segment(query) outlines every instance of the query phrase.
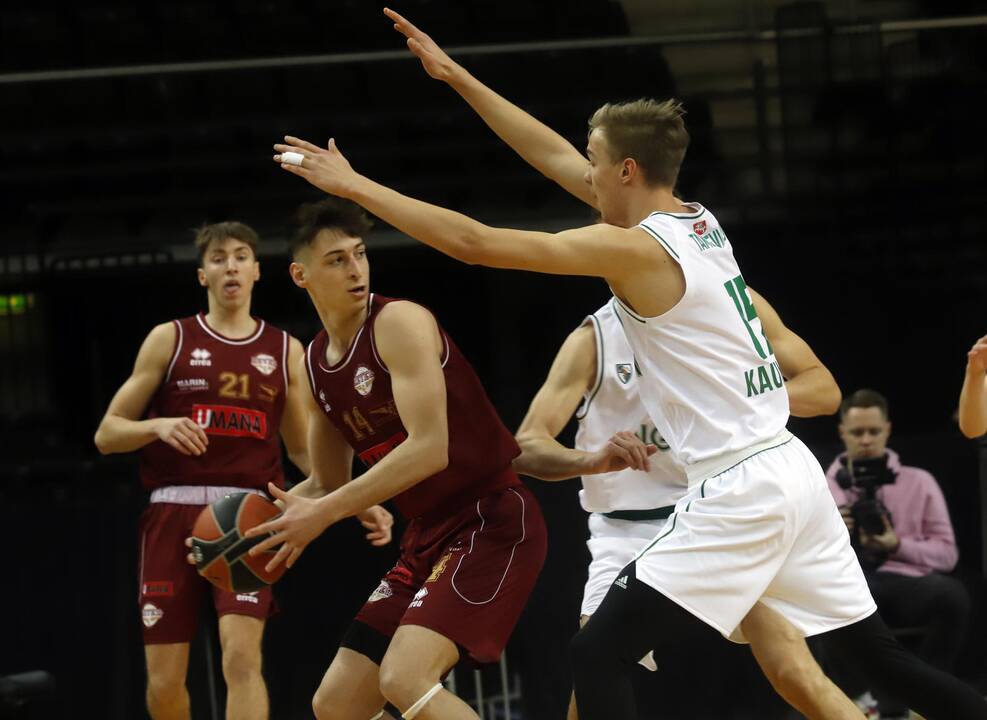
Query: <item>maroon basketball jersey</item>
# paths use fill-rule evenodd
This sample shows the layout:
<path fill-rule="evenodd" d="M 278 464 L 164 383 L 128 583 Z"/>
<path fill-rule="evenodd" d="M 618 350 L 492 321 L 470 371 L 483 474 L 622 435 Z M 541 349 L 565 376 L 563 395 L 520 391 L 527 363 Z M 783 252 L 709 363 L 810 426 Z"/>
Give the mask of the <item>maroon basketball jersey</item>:
<path fill-rule="evenodd" d="M 237 340 L 225 337 L 208 326 L 202 313 L 195 316 L 173 321 L 176 329 L 176 345 L 167 374 L 148 408 L 147 417 L 190 417 L 203 428 L 209 439 L 207 450 L 202 456 L 185 456 L 159 439 L 144 447 L 141 453 L 141 479 L 147 489 L 173 485 L 206 485 L 266 489 L 269 481 L 283 487 L 279 430 L 284 406 L 288 374 L 288 334 L 259 320 L 253 336 Z"/>
<path fill-rule="evenodd" d="M 454 508 L 500 489 L 520 483 L 511 469 L 511 462 L 520 452 L 513 436 L 502 423 L 472 367 L 446 333 L 439 327 L 444 349 L 442 362 L 446 386 L 449 441 L 447 467 L 394 497 L 395 504 L 404 517 L 412 518 L 434 511 Z M 328 334 L 322 330 L 307 348 L 306 363 L 313 393 L 320 406 L 366 466 L 373 466 L 408 437 L 396 408 L 389 373 L 377 353 L 374 338 L 374 325 L 381 308 L 394 299 L 371 294 L 368 316 L 349 349 L 338 363 L 328 367 L 326 356 Z"/>

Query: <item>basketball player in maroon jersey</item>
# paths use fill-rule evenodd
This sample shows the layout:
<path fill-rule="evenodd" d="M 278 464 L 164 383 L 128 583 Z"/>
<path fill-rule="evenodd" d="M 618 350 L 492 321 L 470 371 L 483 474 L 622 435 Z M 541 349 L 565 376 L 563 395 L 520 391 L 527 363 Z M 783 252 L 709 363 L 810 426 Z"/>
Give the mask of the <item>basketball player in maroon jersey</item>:
<path fill-rule="evenodd" d="M 196 632 L 202 595 L 210 590 L 219 619 L 224 675 L 228 686 L 227 719 L 267 719 L 268 701 L 261 671 L 261 640 L 265 621 L 273 609 L 270 587 L 256 593 L 236 594 L 214 588 L 186 563 L 183 542 L 203 506 L 233 491 L 263 492 L 267 485 L 283 486 L 279 432 L 295 465 L 308 472 L 304 380 L 288 367 L 300 368 L 303 350 L 298 340 L 250 315 L 251 291 L 260 274 L 256 254 L 257 234 L 243 223 L 227 222 L 202 227 L 195 238 L 200 261 L 197 278 L 208 294 L 208 312 L 155 326 L 141 346 L 132 374 L 114 396 L 95 436 L 96 445 L 103 454 L 141 450 L 141 478 L 152 499 L 141 520 L 140 581 L 139 594 L 148 678 L 146 698 L 150 715 L 156 720 L 189 719 L 189 700 L 185 684 L 189 645 Z M 382 541 L 389 530 L 374 538 Z"/>
<path fill-rule="evenodd" d="M 439 681 L 464 656 L 479 664 L 497 661 L 535 582 L 546 552 L 545 528 L 538 504 L 511 468 L 519 447 L 500 420 L 470 364 L 427 309 L 410 301 L 392 299 L 370 293 L 368 260 L 363 238 L 372 225 L 360 207 L 348 201 L 332 198 L 302 208 L 293 241 L 291 273 L 295 283 L 308 291 L 325 328 L 306 349 L 305 368 L 313 395 L 309 445 L 313 476 L 289 494 L 272 485 L 271 492 L 285 503 L 284 514 L 247 534 L 275 533 L 255 547 L 256 552 L 282 545 L 269 567 L 294 563 L 307 544 L 333 523 L 391 497 L 409 523 L 402 541 L 400 558 L 358 612 L 312 701 L 317 718 L 364 720 L 381 717 L 387 701 L 406 718 L 454 720 L 477 717 L 470 707 L 443 688 Z M 369 469 L 354 480 L 350 477 L 354 452 Z"/>

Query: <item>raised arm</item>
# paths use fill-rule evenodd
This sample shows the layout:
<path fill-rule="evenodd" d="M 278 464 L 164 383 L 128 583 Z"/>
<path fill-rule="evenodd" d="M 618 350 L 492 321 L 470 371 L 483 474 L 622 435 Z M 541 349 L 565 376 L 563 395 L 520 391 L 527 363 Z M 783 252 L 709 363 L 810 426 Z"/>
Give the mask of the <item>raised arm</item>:
<path fill-rule="evenodd" d="M 783 323 L 779 315 L 763 296 L 748 288 L 767 340 L 771 345 L 786 382 L 791 414 L 801 418 L 834 414 L 838 409 L 842 398 L 840 389 L 833 376 L 806 342 Z"/>
<path fill-rule="evenodd" d="M 352 200 L 400 231 L 458 260 L 472 264 L 556 274 L 604 277 L 619 291 L 626 279 L 633 277 L 649 286 L 648 297 L 657 283 L 659 292 L 664 292 L 662 272 L 673 278 L 682 286 L 671 285 L 675 297 L 667 306 L 674 304 L 685 290 L 679 267 L 647 232 L 638 228 L 627 229 L 601 223 L 558 233 L 550 233 L 489 227 L 462 214 L 408 197 L 356 173 L 331 139 L 326 149 L 290 136 L 274 146 L 277 153 L 274 158 L 286 171 L 299 176 L 327 193 Z M 288 152 L 302 156 L 300 165 L 289 162 Z M 656 275 L 647 278 L 641 275 L 653 268 Z"/>
<path fill-rule="evenodd" d="M 151 399 L 164 380 L 175 348 L 177 334 L 173 322 L 156 326 L 148 335 L 141 346 L 131 374 L 114 396 L 95 434 L 94 441 L 101 454 L 131 452 L 160 439 L 182 454 L 199 455 L 207 451 L 208 439 L 204 431 L 190 418 L 184 417 L 141 419 Z"/>
<path fill-rule="evenodd" d="M 547 378 L 533 400 L 516 436 L 522 453 L 512 463 L 517 472 L 544 480 L 560 480 L 602 472 L 610 472 L 630 467 L 637 469 L 651 469 L 647 457 L 657 449 L 653 446 L 644 446 L 631 432 L 618 431 L 608 444 L 594 453 L 565 447 L 555 439 L 576 411 L 584 394 L 591 391 L 597 380 L 596 342 L 592 325 L 584 324 L 571 333 L 561 347 L 551 367 Z"/>
<path fill-rule="evenodd" d="M 967 438 L 976 438 L 987 434 L 987 336 L 983 336 L 976 342 L 968 353 L 966 371 L 959 402 L 959 423 L 961 431 Z"/>
<path fill-rule="evenodd" d="M 394 22 L 394 29 L 406 37 L 408 47 L 431 77 L 446 83 L 470 105 L 495 134 L 515 151 L 530 165 L 574 196 L 591 206 L 596 207 L 595 197 L 584 179 L 588 162 L 585 156 L 565 138 L 483 84 L 452 59 L 428 36 L 405 18 L 386 7 L 383 13 Z"/>
<path fill-rule="evenodd" d="M 308 450 L 308 421 L 311 407 L 318 413 L 319 409 L 312 401 L 311 394 L 305 374 L 304 351 L 300 341 L 290 336 L 288 352 L 288 378 L 284 411 L 281 422 L 280 433 L 290 460 L 307 477 L 312 471 Z"/>

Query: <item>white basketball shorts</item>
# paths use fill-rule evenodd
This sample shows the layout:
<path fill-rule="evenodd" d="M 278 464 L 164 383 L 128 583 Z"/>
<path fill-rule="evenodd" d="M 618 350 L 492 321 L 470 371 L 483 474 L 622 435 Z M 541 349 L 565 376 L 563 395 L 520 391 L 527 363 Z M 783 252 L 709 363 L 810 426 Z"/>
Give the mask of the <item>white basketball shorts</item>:
<path fill-rule="evenodd" d="M 745 642 L 739 625 L 758 600 L 785 616 L 806 637 L 849 625 L 872 614 L 877 610 L 850 542 L 849 534 L 833 499 L 818 461 L 797 437 L 783 444 L 757 453 L 724 472 L 692 485 L 660 532 L 637 556 L 636 576 L 733 641 Z"/>

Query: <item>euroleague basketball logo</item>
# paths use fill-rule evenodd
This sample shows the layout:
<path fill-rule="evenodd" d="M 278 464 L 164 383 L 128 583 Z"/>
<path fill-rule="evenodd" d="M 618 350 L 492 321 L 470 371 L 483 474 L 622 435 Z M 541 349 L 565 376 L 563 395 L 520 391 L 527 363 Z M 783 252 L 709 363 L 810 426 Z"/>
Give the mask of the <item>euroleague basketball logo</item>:
<path fill-rule="evenodd" d="M 357 369 L 354 375 L 354 387 L 361 396 L 366 396 L 371 392 L 373 383 L 375 376 L 373 371 L 361 365 Z"/>
<path fill-rule="evenodd" d="M 267 354 L 256 354 L 251 359 L 251 365 L 266 376 L 268 376 L 275 372 L 278 366 L 276 359 L 272 356 Z"/>

